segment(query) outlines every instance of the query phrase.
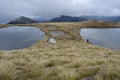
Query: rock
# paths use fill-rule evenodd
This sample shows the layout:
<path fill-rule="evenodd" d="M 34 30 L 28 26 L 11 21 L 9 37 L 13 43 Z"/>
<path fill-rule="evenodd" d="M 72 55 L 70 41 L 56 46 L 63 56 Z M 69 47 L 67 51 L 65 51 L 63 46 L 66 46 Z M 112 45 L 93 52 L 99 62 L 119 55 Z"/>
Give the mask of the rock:
<path fill-rule="evenodd" d="M 52 38 L 47 42 L 54 44 L 56 44 L 57 43 L 55 39 L 53 38 Z"/>

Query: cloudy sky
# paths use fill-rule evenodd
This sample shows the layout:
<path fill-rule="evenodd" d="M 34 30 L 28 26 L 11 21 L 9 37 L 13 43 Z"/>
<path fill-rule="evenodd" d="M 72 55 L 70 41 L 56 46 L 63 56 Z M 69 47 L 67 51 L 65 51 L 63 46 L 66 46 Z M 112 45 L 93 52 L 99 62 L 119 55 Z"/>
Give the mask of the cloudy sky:
<path fill-rule="evenodd" d="M 6 22 L 13 19 L 18 17 L 20 16 L 24 16 L 29 17 L 35 19 L 50 19 L 57 16 L 63 15 L 80 16 L 87 15 L 91 15 L 108 16 L 120 16 L 120 1 L 118 0 L 0 0 L 0 22 Z"/>

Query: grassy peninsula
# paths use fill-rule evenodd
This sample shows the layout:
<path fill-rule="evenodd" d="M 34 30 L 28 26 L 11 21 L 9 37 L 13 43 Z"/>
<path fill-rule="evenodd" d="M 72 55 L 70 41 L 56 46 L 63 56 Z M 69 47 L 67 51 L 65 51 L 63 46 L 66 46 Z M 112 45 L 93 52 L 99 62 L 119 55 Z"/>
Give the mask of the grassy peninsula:
<path fill-rule="evenodd" d="M 105 28 L 112 27 L 120 27 L 119 23 L 115 23 L 98 21 L 89 21 L 91 22 L 86 22 L 66 23 L 46 23 L 26 24 L 20 24 L 20 26 L 35 26 L 39 28 L 45 32 L 46 34 L 46 38 L 38 42 L 32 46 L 28 48 L 19 50 L 14 50 L 0 51 L 0 80 L 120 80 L 120 51 L 115 51 L 105 48 L 100 47 L 90 44 L 83 40 L 79 33 L 80 28 L 89 27 Z M 60 30 L 65 32 L 65 33 L 70 36 L 66 38 L 62 36 L 58 37 L 54 37 L 57 42 L 56 44 L 51 44 L 47 42 L 51 37 L 50 33 L 49 32 L 54 30 Z M 4 27 L 11 26 L 13 25 L 0 25 L 0 27 Z"/>

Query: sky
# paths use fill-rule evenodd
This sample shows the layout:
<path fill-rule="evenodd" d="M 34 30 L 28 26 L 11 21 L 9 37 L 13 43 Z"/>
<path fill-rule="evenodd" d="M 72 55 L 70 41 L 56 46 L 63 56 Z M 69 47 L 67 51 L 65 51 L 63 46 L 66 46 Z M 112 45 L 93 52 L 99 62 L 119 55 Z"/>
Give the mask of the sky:
<path fill-rule="evenodd" d="M 43 20 L 54 18 L 52 17 L 57 17 L 61 15 L 79 16 L 110 16 L 120 16 L 120 1 L 118 0 L 0 0 L 0 22 L 7 22 L 12 20 L 16 18 L 21 16 L 25 16 L 34 19 L 45 19 Z"/>

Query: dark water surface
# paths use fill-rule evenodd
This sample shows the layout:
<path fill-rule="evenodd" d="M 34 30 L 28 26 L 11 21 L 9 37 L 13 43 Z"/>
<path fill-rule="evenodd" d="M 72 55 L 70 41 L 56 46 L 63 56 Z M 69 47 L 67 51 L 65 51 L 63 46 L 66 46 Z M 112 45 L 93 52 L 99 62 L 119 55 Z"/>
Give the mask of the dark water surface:
<path fill-rule="evenodd" d="M 106 28 L 108 29 L 102 28 L 98 29 L 94 28 L 84 28 L 80 30 L 80 34 L 85 40 L 89 39 L 89 40 L 92 44 L 97 45 L 103 47 L 110 48 L 108 49 L 120 50 L 120 28 Z"/>
<path fill-rule="evenodd" d="M 65 34 L 64 32 L 60 31 L 52 31 L 49 33 L 53 36 L 51 37 L 61 36 Z"/>
<path fill-rule="evenodd" d="M 34 44 L 41 39 L 43 39 L 45 37 L 45 33 L 39 29 L 35 27 L 27 26 L 21 26 L 23 27 L 17 26 L 10 26 L 12 27 L 0 28 L 0 50 L 8 50 L 19 49 L 26 48 L 33 45 Z"/>

